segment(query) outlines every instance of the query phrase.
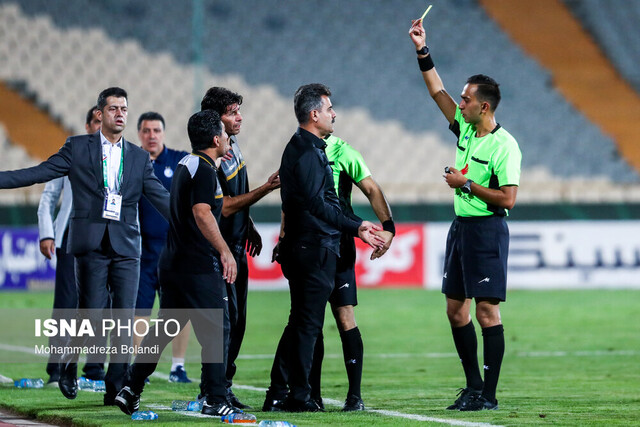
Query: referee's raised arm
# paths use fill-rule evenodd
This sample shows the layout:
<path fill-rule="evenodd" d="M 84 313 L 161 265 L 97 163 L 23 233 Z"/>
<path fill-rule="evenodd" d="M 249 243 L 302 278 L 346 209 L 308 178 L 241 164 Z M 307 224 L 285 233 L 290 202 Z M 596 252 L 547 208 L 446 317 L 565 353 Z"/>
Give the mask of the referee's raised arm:
<path fill-rule="evenodd" d="M 422 20 L 414 20 L 409 31 L 409 35 L 415 46 L 419 65 L 424 80 L 428 89 L 429 93 L 447 119 L 449 123 L 453 123 L 455 117 L 456 103 L 452 97 L 447 92 L 444 87 L 443 83 L 434 66 L 433 60 L 426 44 L 426 35 L 423 27 Z"/>

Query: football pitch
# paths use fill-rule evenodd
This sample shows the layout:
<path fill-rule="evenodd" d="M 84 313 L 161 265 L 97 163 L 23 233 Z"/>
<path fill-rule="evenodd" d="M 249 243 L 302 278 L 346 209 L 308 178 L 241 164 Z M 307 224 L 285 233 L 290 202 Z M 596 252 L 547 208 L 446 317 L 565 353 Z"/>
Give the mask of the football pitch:
<path fill-rule="evenodd" d="M 360 426 L 381 425 L 451 425 L 468 426 L 491 425 L 513 426 L 526 425 L 640 425 L 640 292 L 630 290 L 543 291 L 511 291 L 501 310 L 505 330 L 506 350 L 497 394 L 500 410 L 474 413 L 454 412 L 443 409 L 454 401 L 457 389 L 464 386 L 462 369 L 456 355 L 444 309 L 444 298 L 438 291 L 403 290 L 360 290 L 356 316 L 365 344 L 365 360 L 362 390 L 367 412 L 346 414 L 339 411 L 347 392 L 346 377 L 338 333 L 329 310 L 325 322 L 325 357 L 322 386 L 327 412 L 310 414 L 267 414 L 260 411 L 264 399 L 274 352 L 288 315 L 289 299 L 287 291 L 250 292 L 247 332 L 238 364 L 234 390 L 239 399 L 251 405 L 258 419 L 286 420 L 299 426 L 338 425 Z M 116 408 L 102 406 L 102 394 L 80 391 L 77 400 L 64 399 L 57 389 L 16 389 L 3 383 L 0 387 L 0 406 L 46 422 L 69 425 L 119 425 L 135 423 Z M 170 364 L 163 362 L 142 395 L 141 409 L 151 409 L 159 414 L 159 420 L 147 422 L 155 425 L 218 424 L 218 420 L 169 411 L 172 399 L 193 400 L 198 393 L 199 347 L 192 333 L 187 368 L 193 384 L 172 384 L 167 382 Z M 0 308 L 46 308 L 52 305 L 52 293 L 0 293 Z M 47 379 L 44 358 L 40 364 L 1 364 L 0 374 L 11 378 L 32 377 Z M 476 321 L 479 338 L 479 359 L 482 364 L 482 338 Z"/>

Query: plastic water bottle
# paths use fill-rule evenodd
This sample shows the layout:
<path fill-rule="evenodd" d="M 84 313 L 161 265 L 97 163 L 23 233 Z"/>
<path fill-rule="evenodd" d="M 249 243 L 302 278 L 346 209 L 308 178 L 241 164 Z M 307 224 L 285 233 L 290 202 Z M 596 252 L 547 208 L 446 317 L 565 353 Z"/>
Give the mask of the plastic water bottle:
<path fill-rule="evenodd" d="M 132 414 L 131 417 L 132 420 L 154 420 L 158 419 L 158 414 L 152 411 L 137 411 Z"/>
<path fill-rule="evenodd" d="M 23 378 L 14 382 L 15 387 L 20 388 L 43 388 L 44 386 L 44 380 L 39 378 L 40 379 Z"/>
<path fill-rule="evenodd" d="M 256 416 L 252 414 L 246 413 L 233 413 L 228 415 L 221 417 L 221 421 L 225 423 L 230 424 L 248 423 L 255 424 L 256 422 Z"/>
<path fill-rule="evenodd" d="M 174 400 L 171 407 L 173 411 L 202 411 L 202 401 L 192 401 Z"/>
<path fill-rule="evenodd" d="M 286 421 L 262 420 L 258 425 L 260 427 L 297 427 Z"/>
<path fill-rule="evenodd" d="M 92 380 L 87 378 L 83 376 L 78 379 L 77 382 L 79 390 L 95 392 L 105 392 L 106 390 L 105 382 L 101 380 Z"/>
<path fill-rule="evenodd" d="M 93 390 L 96 392 L 106 392 L 106 388 L 105 381 L 103 380 L 94 380 L 93 383 Z"/>

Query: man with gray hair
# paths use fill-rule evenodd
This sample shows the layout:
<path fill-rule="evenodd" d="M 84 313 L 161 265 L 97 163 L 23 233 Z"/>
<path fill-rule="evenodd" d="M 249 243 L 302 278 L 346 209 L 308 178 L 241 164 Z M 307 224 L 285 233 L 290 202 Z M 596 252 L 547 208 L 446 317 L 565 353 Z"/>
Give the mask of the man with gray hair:
<path fill-rule="evenodd" d="M 296 92 L 294 98 L 294 108 L 299 127 L 285 148 L 280 168 L 282 210 L 284 218 L 284 229 L 281 235 L 280 258 L 283 273 L 289 282 L 291 297 L 291 313 L 278 346 L 271 373 L 272 381 L 263 407 L 265 411 L 317 412 L 322 410 L 311 397 L 309 379 L 315 343 L 322 330 L 326 305 L 332 291 L 341 236 L 343 232 L 360 238 L 374 248 L 382 247 L 385 241 L 373 233 L 381 229 L 370 222 L 347 216 L 342 212 L 333 184 L 333 178 L 329 162 L 323 148 L 326 144 L 324 138 L 332 133 L 336 115 L 330 100 L 331 93 L 328 87 L 318 83 L 301 86 Z M 277 379 L 283 377 L 288 367 L 289 396 Z"/>

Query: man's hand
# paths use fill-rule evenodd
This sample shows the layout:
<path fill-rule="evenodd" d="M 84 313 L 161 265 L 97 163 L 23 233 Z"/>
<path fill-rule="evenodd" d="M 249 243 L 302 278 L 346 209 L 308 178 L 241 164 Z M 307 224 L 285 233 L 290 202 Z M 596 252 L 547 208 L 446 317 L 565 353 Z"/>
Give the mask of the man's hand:
<path fill-rule="evenodd" d="M 222 162 L 223 161 L 227 161 L 232 159 L 233 158 L 233 154 L 232 150 L 230 150 L 225 154 L 221 157 Z"/>
<path fill-rule="evenodd" d="M 268 179 L 266 183 L 269 187 L 270 190 L 274 190 L 280 187 L 280 182 L 279 171 L 277 171 L 271 175 Z"/>
<path fill-rule="evenodd" d="M 40 241 L 40 251 L 47 259 L 51 260 L 55 252 L 55 243 L 54 239 L 47 238 Z"/>
<path fill-rule="evenodd" d="M 383 231 L 376 231 L 373 233 L 384 239 L 384 243 L 381 248 L 375 249 L 372 253 L 370 259 L 374 260 L 384 255 L 390 247 L 394 236 L 394 234 L 389 231 L 381 230 Z"/>
<path fill-rule="evenodd" d="M 237 267 L 236 262 L 231 252 L 228 249 L 220 254 L 220 257 L 223 268 L 223 278 L 227 283 L 232 284 L 235 282 L 237 274 Z"/>
<path fill-rule="evenodd" d="M 460 188 L 466 183 L 467 179 L 465 175 L 464 175 L 458 170 L 453 167 L 449 167 L 449 173 L 444 173 L 443 176 L 446 182 L 450 188 Z"/>
<path fill-rule="evenodd" d="M 358 230 L 358 234 L 359 238 L 369 245 L 375 249 L 381 248 L 384 244 L 384 239 L 373 232 L 377 231 L 382 231 L 382 228 L 368 221 L 363 221 Z"/>
<path fill-rule="evenodd" d="M 419 50 L 426 45 L 426 34 L 421 20 L 412 20 L 412 25 L 409 31 L 409 35 L 417 50 Z"/>
<path fill-rule="evenodd" d="M 248 225 L 247 240 L 247 244 L 246 249 L 248 254 L 252 257 L 259 256 L 261 252 L 263 246 L 261 237 L 256 228 L 252 220 L 250 220 Z"/>
<path fill-rule="evenodd" d="M 272 254 L 271 263 L 276 262 L 280 263 L 279 257 L 280 253 L 280 239 L 276 244 L 273 250 Z"/>

